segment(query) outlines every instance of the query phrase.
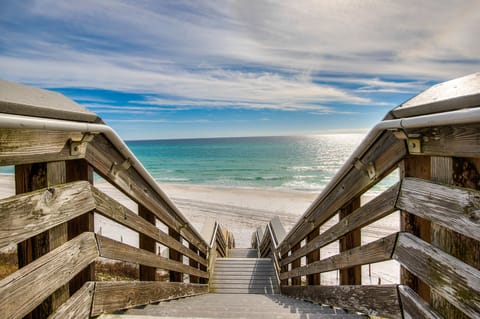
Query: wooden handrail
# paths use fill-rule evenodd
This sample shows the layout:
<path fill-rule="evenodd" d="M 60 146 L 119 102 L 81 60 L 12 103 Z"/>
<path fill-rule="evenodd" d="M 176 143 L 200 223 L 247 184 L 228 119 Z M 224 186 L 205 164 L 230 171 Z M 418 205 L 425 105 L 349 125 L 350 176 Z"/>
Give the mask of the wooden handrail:
<path fill-rule="evenodd" d="M 398 107 L 388 114 L 384 125 L 378 125 L 354 153 L 357 157 L 352 157 L 281 242 L 277 245 L 268 224 L 262 238 L 256 233 L 256 244 L 262 256 L 272 256 L 277 260 L 282 293 L 309 300 L 390 318 L 415 317 L 423 316 L 427 318 L 454 317 L 462 315 L 472 318 L 480 317 L 480 262 L 478 255 L 480 244 L 480 120 L 477 115 L 480 111 L 480 73 L 434 87 Z M 396 260 L 402 267 L 401 285 L 362 286 L 360 266 L 387 260 Z M 402 221 L 401 231 L 365 245 L 360 242 L 360 229 L 395 212 L 400 210 Z M 400 181 L 364 205 L 360 205 L 360 197 L 396 168 L 400 171 Z M 305 276 L 316 276 L 329 271 L 339 271 L 341 287 L 324 286 L 300 280 Z M 343 242 L 339 254 L 318 260 L 308 256 L 335 241 Z M 319 232 L 321 226 L 336 214 L 340 215 L 339 221 L 327 229 Z M 465 84 L 461 91 L 451 90 Z"/>
<path fill-rule="evenodd" d="M 54 104 L 60 96 L 43 90 L 21 86 L 22 93 L 17 104 L 22 112 L 15 115 L 15 108 L 7 108 L 12 115 L 0 114 L 0 166 L 15 165 L 16 196 L 0 199 L 0 248 L 19 243 L 20 269 L 0 281 L 0 309 L 4 318 L 22 318 L 34 309 L 34 316 L 58 318 L 85 318 L 116 310 L 157 301 L 194 295 L 208 292 L 209 256 L 219 254 L 224 257 L 234 244 L 233 236 L 217 225 L 214 251 L 169 199 L 116 134 L 95 115 L 70 100 L 73 112 L 62 113 Z M 93 263 L 101 258 L 121 261 L 138 265 L 140 282 L 95 282 Z M 93 233 L 93 212 L 103 216 L 138 233 L 140 238 L 139 249 Z M 98 174 L 139 206 L 137 214 L 93 186 L 93 172 Z M 31 103 L 39 94 L 45 97 L 41 105 L 22 105 L 23 98 L 31 94 L 33 98 L 27 98 Z M 157 281 L 157 269 L 169 272 L 170 282 Z M 169 258 L 157 255 L 157 244 L 169 248 Z M 0 108 L 12 101 L 4 101 L 0 94 Z M 156 226 L 159 221 L 169 230 L 163 230 Z M 35 253 L 27 249 L 35 244 Z M 42 114 L 49 114 L 51 118 L 41 118 Z M 95 123 L 89 122 L 94 117 Z"/>

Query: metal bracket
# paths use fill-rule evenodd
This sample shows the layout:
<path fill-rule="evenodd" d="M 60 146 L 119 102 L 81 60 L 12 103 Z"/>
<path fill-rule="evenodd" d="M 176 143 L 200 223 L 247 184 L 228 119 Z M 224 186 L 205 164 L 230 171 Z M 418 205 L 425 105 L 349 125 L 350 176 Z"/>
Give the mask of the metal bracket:
<path fill-rule="evenodd" d="M 421 150 L 422 142 L 422 138 L 421 134 L 408 134 L 403 130 L 398 129 L 393 131 L 393 133 L 397 139 L 406 141 L 408 150 L 410 154 L 417 154 L 421 153 L 422 149 Z"/>
<path fill-rule="evenodd" d="M 131 167 L 131 163 L 129 159 L 126 159 L 123 163 L 119 164 L 118 164 L 114 162 L 113 166 L 112 164 L 111 173 L 112 175 L 116 175 L 121 171 L 126 170 Z"/>
<path fill-rule="evenodd" d="M 362 171 L 366 171 L 368 175 L 371 180 L 375 179 L 376 175 L 376 172 L 375 167 L 373 162 L 368 163 L 368 164 L 364 162 L 360 159 L 356 159 L 354 165 L 356 169 Z"/>
<path fill-rule="evenodd" d="M 79 141 L 70 139 L 70 155 L 73 156 L 80 156 L 85 153 L 87 144 L 92 141 L 95 135 L 90 133 L 87 133 L 83 135 L 81 140 Z"/>
<path fill-rule="evenodd" d="M 421 143 L 422 143 L 420 138 L 408 138 L 407 141 L 408 150 L 410 154 L 417 154 L 421 153 Z"/>

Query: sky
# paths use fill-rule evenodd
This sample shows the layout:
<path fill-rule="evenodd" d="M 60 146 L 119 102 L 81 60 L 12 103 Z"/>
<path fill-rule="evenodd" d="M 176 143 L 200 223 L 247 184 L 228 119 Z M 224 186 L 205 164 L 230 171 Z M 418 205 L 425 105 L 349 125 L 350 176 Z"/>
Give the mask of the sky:
<path fill-rule="evenodd" d="M 0 79 L 18 82 L 60 92 L 97 114 L 126 140 L 238 136 L 283 135 L 365 132 L 383 118 L 389 110 L 436 83 L 480 71 L 480 0 L 379 1 L 313 0 L 277 1 L 255 0 L 188 1 L 106 0 L 0 0 Z"/>

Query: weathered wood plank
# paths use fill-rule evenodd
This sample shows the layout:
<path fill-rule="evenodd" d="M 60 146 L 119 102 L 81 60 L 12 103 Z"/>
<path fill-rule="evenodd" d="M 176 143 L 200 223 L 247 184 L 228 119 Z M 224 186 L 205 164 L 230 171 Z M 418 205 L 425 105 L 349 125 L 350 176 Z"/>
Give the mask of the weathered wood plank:
<path fill-rule="evenodd" d="M 208 273 L 196 269 L 177 261 L 174 261 L 147 251 L 127 245 L 105 237 L 97 235 L 97 240 L 100 252 L 100 256 L 106 258 L 124 261 L 167 270 L 171 270 L 189 274 L 199 277 L 208 278 Z"/>
<path fill-rule="evenodd" d="M 81 159 L 77 160 L 71 160 L 66 162 L 66 172 L 67 182 L 82 181 L 86 181 L 93 185 L 94 179 L 93 168 L 89 165 L 85 159 Z M 94 212 L 93 210 L 89 212 L 69 221 L 68 224 L 68 235 L 69 241 L 84 232 L 94 232 Z M 95 263 L 92 263 L 72 279 L 69 284 L 69 289 L 71 295 L 81 288 L 86 282 L 95 280 Z"/>
<path fill-rule="evenodd" d="M 469 237 L 480 240 L 480 200 L 480 191 L 469 190 L 451 186 L 442 185 L 415 178 L 405 178 L 402 183 L 401 189 L 397 205 L 398 208 L 426 219 Z"/>
<path fill-rule="evenodd" d="M 145 250 L 149 251 L 156 254 L 156 244 L 155 240 L 151 237 L 140 233 L 139 236 L 139 248 Z M 143 281 L 156 281 L 156 268 L 142 265 L 139 265 L 139 279 Z M 156 219 L 154 214 L 153 214 L 147 209 L 141 205 L 138 205 L 138 216 L 143 219 L 148 223 L 152 224 L 152 226 L 156 226 Z"/>
<path fill-rule="evenodd" d="M 340 285 L 362 285 L 361 272 L 361 265 L 340 269 Z M 349 232 L 339 240 L 339 244 L 340 252 L 344 252 L 359 246 L 361 246 L 361 229 L 356 229 Z M 357 209 L 361 206 L 360 195 L 346 205 L 341 208 L 339 213 L 339 217 L 340 221 L 344 219 L 353 213 L 355 209 Z"/>
<path fill-rule="evenodd" d="M 40 130 L 22 129 L 12 129 L 0 128 L 0 166 L 26 164 L 55 161 L 76 159 L 84 157 L 84 154 L 72 155 L 70 151 L 69 139 L 81 140 L 83 134 L 74 132 L 60 132 Z"/>
<path fill-rule="evenodd" d="M 90 318 L 90 314 L 93 298 L 95 287 L 95 282 L 86 282 L 82 287 L 63 304 L 51 315 L 47 319 L 86 319 Z"/>
<path fill-rule="evenodd" d="M 320 249 L 318 249 L 306 255 L 306 260 L 307 264 L 311 264 L 320 260 Z M 307 275 L 307 284 L 310 285 L 320 285 L 321 281 L 320 274 L 318 273 L 315 273 Z M 309 242 L 319 236 L 320 232 L 320 228 L 317 228 L 311 232 L 307 237 L 307 242 Z"/>
<path fill-rule="evenodd" d="M 115 148 L 112 144 L 101 135 L 97 135 L 88 145 L 85 158 L 95 169 L 98 174 L 116 186 L 129 197 L 133 200 L 143 205 L 153 213 L 155 214 L 157 218 L 169 227 L 174 229 L 178 232 L 190 243 L 192 243 L 200 249 L 203 253 L 207 253 L 207 245 L 190 224 L 182 220 L 178 215 L 173 205 L 165 194 L 159 194 L 141 177 L 134 167 L 116 172 L 112 172 L 112 167 L 120 164 L 127 160 Z"/>
<path fill-rule="evenodd" d="M 352 167 L 342 180 L 329 191 L 323 192 L 307 210 L 304 217 L 303 221 L 292 229 L 280 246 L 280 253 L 283 255 L 293 246 L 302 240 L 315 228 L 321 225 L 337 213 L 338 210 L 355 197 L 360 196 L 363 192 L 376 183 L 393 170 L 395 166 L 406 154 L 406 150 L 404 141 L 398 140 L 389 132 L 385 132 L 365 154 L 362 158 L 363 163 L 373 163 L 376 171 L 376 178 L 370 179 L 367 173 L 356 169 L 353 162 Z"/>
<path fill-rule="evenodd" d="M 98 251 L 94 233 L 85 233 L 72 240 L 32 262 L 11 275 L 0 281 L 0 312 L 4 318 L 21 318 L 27 314 L 57 289 L 66 283 L 85 267 L 98 257 Z"/>
<path fill-rule="evenodd" d="M 408 233 L 400 233 L 397 242 L 393 257 L 411 272 L 423 280 L 437 293 L 443 297 L 468 316 L 473 317 L 477 317 L 480 312 L 480 271 L 464 263 L 448 254 Z"/>
<path fill-rule="evenodd" d="M 381 316 L 389 318 L 401 319 L 402 317 L 396 286 L 344 286 L 281 286 L 281 292 L 286 295 L 322 304 L 325 304 L 354 311 L 360 311 L 373 316 Z"/>
<path fill-rule="evenodd" d="M 172 248 L 193 259 L 206 266 L 206 260 L 186 247 L 182 245 L 176 240 L 172 238 L 167 234 L 159 229 L 155 226 L 131 211 L 130 210 L 99 190 L 93 187 L 92 191 L 96 204 L 97 212 L 129 228 L 152 238 L 164 245 L 170 248 Z"/>
<path fill-rule="evenodd" d="M 393 234 L 363 246 L 357 247 L 322 260 L 316 261 L 301 267 L 293 269 L 288 272 L 280 273 L 280 279 L 286 279 L 295 276 L 301 276 L 320 273 L 360 265 L 379 262 L 392 259 L 391 258 L 396 240 L 397 234 Z"/>
<path fill-rule="evenodd" d="M 430 156 L 417 156 L 409 155 L 399 164 L 401 180 L 405 179 L 407 177 L 413 177 L 425 179 L 431 179 L 431 166 L 432 162 Z M 409 213 L 408 211 L 401 211 L 401 216 L 400 220 L 401 224 L 401 231 L 409 232 L 427 242 L 430 242 L 431 236 L 431 222 L 425 219 Z M 431 293 L 428 285 L 419 278 L 410 273 L 405 267 L 400 267 L 400 275 L 401 283 L 407 285 L 419 294 L 425 301 L 429 302 Z"/>
<path fill-rule="evenodd" d="M 477 123 L 472 125 L 448 126 L 433 127 L 422 129 L 410 130 L 406 133 L 413 134 L 418 134 L 422 135 L 421 153 L 423 155 L 441 156 L 450 157 L 480 157 L 480 127 Z"/>
<path fill-rule="evenodd" d="M 17 243 L 33 236 L 41 233 L 55 226 L 62 224 L 95 208 L 95 203 L 91 195 L 90 188 L 88 182 L 76 182 L 56 186 L 0 200 L 0 247 L 4 247 L 13 243 Z"/>
<path fill-rule="evenodd" d="M 418 318 L 433 319 L 443 319 L 443 317 L 438 314 L 432 309 L 428 303 L 427 303 L 417 294 L 408 286 L 401 285 L 398 287 L 403 313 L 404 319 L 414 319 Z"/>
<path fill-rule="evenodd" d="M 182 273 L 178 271 L 170 270 L 169 275 L 170 282 L 183 282 L 183 275 Z M 169 258 L 171 261 L 175 261 L 181 264 L 183 259 L 181 254 L 177 251 L 173 249 L 169 248 Z M 169 227 L 168 231 L 171 238 L 178 241 L 181 246 L 181 238 L 180 233 L 176 232 L 174 229 L 170 228 Z"/>
<path fill-rule="evenodd" d="M 209 285 L 163 282 L 97 282 L 96 286 L 91 315 L 95 316 L 113 311 L 165 300 L 169 300 L 184 297 L 207 293 Z"/>
<path fill-rule="evenodd" d="M 353 230 L 360 228 L 386 216 L 396 210 L 395 206 L 397 199 L 400 186 L 398 183 L 386 191 L 352 213 L 327 230 L 319 236 L 310 241 L 304 246 L 291 255 L 281 260 L 281 265 L 283 266 L 288 264 L 293 260 L 305 255 L 310 252 L 320 248 L 338 239 Z"/>

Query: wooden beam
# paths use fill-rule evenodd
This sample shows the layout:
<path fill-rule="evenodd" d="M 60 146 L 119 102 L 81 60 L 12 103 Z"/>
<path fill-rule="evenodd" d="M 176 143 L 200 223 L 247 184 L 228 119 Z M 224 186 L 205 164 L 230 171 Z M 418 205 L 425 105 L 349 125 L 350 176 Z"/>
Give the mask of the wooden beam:
<path fill-rule="evenodd" d="M 189 265 L 194 268 L 199 269 L 199 264 L 195 259 L 189 258 Z M 189 277 L 189 282 L 192 283 L 199 283 L 199 278 L 195 276 L 191 275 Z M 192 244 L 189 244 L 189 248 L 194 254 L 198 254 L 198 248 Z"/>
<path fill-rule="evenodd" d="M 373 242 L 366 245 L 357 247 L 328 258 L 313 262 L 302 267 L 293 269 L 288 272 L 284 272 L 279 275 L 281 280 L 296 276 L 301 276 L 326 272 L 339 269 L 343 269 L 364 264 L 373 263 L 390 260 L 392 256 L 397 234 L 393 234 Z"/>
<path fill-rule="evenodd" d="M 423 180 L 414 178 L 405 178 L 402 183 L 400 194 L 397 205 L 398 208 L 404 210 L 442 226 L 448 228 L 473 239 L 480 240 L 480 200 L 480 192 L 452 186 L 438 184 Z"/>
<path fill-rule="evenodd" d="M 44 300 L 59 288 L 66 284 L 79 272 L 98 257 L 98 251 L 94 233 L 84 233 L 25 266 L 9 276 L 0 281 L 0 313 L 6 318 L 20 318 L 26 315 Z"/>
<path fill-rule="evenodd" d="M 0 200 L 0 247 L 4 247 L 25 240 L 30 237 L 37 235 L 55 226 L 62 224 L 95 208 L 95 202 L 92 197 L 88 183 L 82 182 L 64 184 Z"/>
<path fill-rule="evenodd" d="M 93 298 L 95 287 L 95 282 L 87 282 L 78 290 L 63 304 L 52 314 L 47 318 L 52 319 L 89 319 Z"/>
<path fill-rule="evenodd" d="M 285 265 L 291 262 L 291 261 L 312 251 L 320 248 L 338 239 L 353 230 L 358 229 L 386 216 L 396 210 L 395 206 L 397 199 L 400 185 L 397 183 L 365 205 L 357 209 L 351 214 L 309 242 L 299 250 L 287 257 L 281 259 L 281 265 Z"/>
<path fill-rule="evenodd" d="M 443 317 L 438 314 L 432 309 L 428 303 L 427 303 L 417 294 L 408 286 L 401 285 L 398 287 L 404 318 L 407 319 L 414 319 L 418 318 L 433 319 L 443 319 Z"/>
<path fill-rule="evenodd" d="M 362 285 L 361 274 L 361 267 L 362 266 L 358 265 L 343 269 L 340 269 L 340 285 Z M 339 252 L 345 252 L 361 245 L 361 229 L 356 229 L 347 233 L 344 237 L 339 239 Z M 361 206 L 360 200 L 360 196 L 359 196 L 340 209 L 339 216 L 340 221 L 344 219 L 351 214 L 357 209 Z"/>
<path fill-rule="evenodd" d="M 151 237 L 140 233 L 139 236 L 139 248 L 156 254 L 156 244 L 155 240 Z M 156 281 L 156 268 L 142 265 L 139 265 L 139 279 L 143 281 Z M 146 222 L 151 224 L 156 228 L 155 223 L 156 225 L 156 220 L 155 215 L 142 205 L 138 205 L 138 214 L 139 218 L 143 218 Z"/>
<path fill-rule="evenodd" d="M 109 313 L 117 310 L 129 308 L 150 303 L 174 299 L 203 294 L 208 292 L 208 285 L 164 282 L 132 282 L 97 282 L 96 285 L 91 316 L 95 317 L 103 313 Z"/>
<path fill-rule="evenodd" d="M 404 141 L 399 140 L 390 132 L 385 132 L 365 154 L 362 158 L 363 163 L 372 163 L 375 168 L 376 174 L 375 178 L 371 179 L 366 172 L 356 169 L 353 162 L 352 167 L 342 180 L 328 194 L 323 192 L 310 207 L 306 213 L 304 221 L 291 231 L 284 240 L 279 248 L 282 255 L 292 246 L 304 239 L 312 230 L 324 223 L 336 214 L 339 209 L 354 198 L 360 195 L 369 188 L 391 172 L 399 162 L 403 159 L 406 154 L 406 149 Z"/>
<path fill-rule="evenodd" d="M 70 220 L 87 212 L 95 208 L 95 203 L 91 195 L 89 183 L 83 182 L 77 182 L 62 185 L 58 185 L 0 200 L 0 247 L 3 247 L 20 242 Z"/>
<path fill-rule="evenodd" d="M 175 261 L 182 264 L 183 266 L 183 256 L 177 251 L 171 248 L 169 248 L 169 259 L 173 261 Z M 182 273 L 178 271 L 170 270 L 169 275 L 170 282 L 183 282 L 183 275 Z M 169 236 L 174 239 L 178 241 L 181 246 L 181 238 L 180 233 L 176 232 L 174 229 L 170 228 L 168 229 L 169 233 Z"/>
<path fill-rule="evenodd" d="M 320 249 L 318 249 L 311 252 L 306 255 L 307 261 L 307 265 L 315 262 L 320 260 Z M 313 273 L 307 275 L 307 284 L 310 285 L 320 285 L 321 281 L 320 280 L 320 273 Z M 320 235 L 320 228 L 317 228 L 311 232 L 307 237 L 307 243 L 310 242 Z"/>
<path fill-rule="evenodd" d="M 180 272 L 194 275 L 199 277 L 208 278 L 208 273 L 193 268 L 180 262 L 172 260 L 138 248 L 133 247 L 99 235 L 97 235 L 97 240 L 100 252 L 100 256 L 111 259 L 119 260 L 127 262 L 136 263 L 147 266 Z"/>
<path fill-rule="evenodd" d="M 85 181 L 93 185 L 94 180 L 93 173 L 93 169 L 84 158 L 77 160 L 71 160 L 66 162 L 66 174 L 67 182 L 81 181 Z M 84 232 L 95 232 L 94 223 L 94 209 L 88 212 L 68 222 L 67 226 L 68 228 L 68 238 L 70 240 Z M 70 294 L 72 295 L 86 283 L 86 282 L 95 280 L 95 263 L 92 263 L 73 278 L 69 284 Z"/>
<path fill-rule="evenodd" d="M 372 316 L 378 316 L 398 319 L 402 318 L 396 286 L 349 286 L 344 285 L 340 286 L 282 286 L 281 289 L 282 294 L 293 297 L 310 301 L 316 303 L 325 304 L 354 311 L 360 311 Z"/>
<path fill-rule="evenodd" d="M 299 286 L 302 284 L 301 281 L 301 276 L 295 276 L 291 277 L 291 284 L 294 286 Z M 300 267 L 301 267 L 301 260 L 299 257 L 291 262 L 291 267 L 292 271 Z M 300 245 L 300 243 L 297 243 L 293 248 L 292 246 L 291 253 L 293 254 L 298 250 L 301 248 Z"/>
<path fill-rule="evenodd" d="M 97 173 L 120 189 L 126 195 L 136 202 L 141 203 L 147 208 L 161 221 L 169 227 L 178 232 L 191 243 L 195 244 L 202 252 L 206 253 L 208 248 L 204 240 L 196 234 L 191 225 L 187 224 L 180 219 L 172 205 L 169 201 L 165 194 L 158 194 L 139 174 L 134 167 L 114 172 L 112 168 L 128 160 L 122 156 L 108 140 L 101 135 L 96 135 L 93 141 L 89 143 L 86 152 L 86 159 L 90 165 L 94 167 Z"/>
<path fill-rule="evenodd" d="M 443 157 L 466 157 L 471 158 L 476 157 L 480 157 L 480 139 L 478 138 L 480 135 L 480 124 L 469 124 L 471 125 L 447 126 L 429 127 L 424 129 L 408 130 L 407 133 L 422 136 L 421 150 L 421 154 L 425 155 Z"/>
<path fill-rule="evenodd" d="M 84 157 L 85 154 L 79 153 L 73 156 L 70 151 L 70 140 L 81 140 L 83 134 L 79 132 L 64 132 L 40 130 L 22 129 L 12 129 L 0 128 L 0 139 L 3 143 L 0 143 L 0 166 L 29 164 L 45 162 L 70 160 Z"/>
<path fill-rule="evenodd" d="M 427 180 L 431 178 L 431 158 L 428 156 L 407 156 L 400 166 L 400 170 L 401 180 L 402 180 L 408 177 L 415 177 L 425 179 Z M 430 242 L 431 232 L 431 225 L 430 221 L 412 214 L 407 211 L 401 211 L 401 231 L 409 232 L 417 236 L 426 242 Z M 401 283 L 407 285 L 419 294 L 425 301 L 430 302 L 430 287 L 403 267 L 401 267 L 400 272 Z"/>
<path fill-rule="evenodd" d="M 448 185 L 454 184 L 463 187 L 470 188 L 470 194 L 473 195 L 469 200 L 463 202 L 468 203 L 462 207 L 457 207 L 457 217 L 448 225 L 432 224 L 431 241 L 434 246 L 439 248 L 475 268 L 480 270 L 480 241 L 474 235 L 478 235 L 480 212 L 478 203 L 480 196 L 479 190 L 480 186 L 479 182 L 480 176 L 474 160 L 466 158 L 460 158 L 442 157 L 436 156 L 432 158 L 432 178 L 434 181 Z M 443 317 L 460 319 L 466 317 L 463 313 L 434 291 L 431 293 L 431 304 Z M 477 221 L 477 226 L 471 235 L 457 228 L 467 228 L 468 226 L 463 227 L 458 224 L 464 221 L 463 214 L 468 214 L 468 221 Z M 473 140 L 470 149 L 475 149 Z"/>
<path fill-rule="evenodd" d="M 406 233 L 400 233 L 397 242 L 393 257 L 413 274 L 421 278 L 437 293 L 447 300 L 458 309 L 468 316 L 475 317 L 480 313 L 480 271 L 466 264 L 446 253 L 421 240 L 412 234 Z"/>
<path fill-rule="evenodd" d="M 191 250 L 184 246 L 164 232 L 155 226 L 139 216 L 107 195 L 95 188 L 92 188 L 92 192 L 96 203 L 96 211 L 102 215 L 111 219 L 118 223 L 147 236 L 168 247 L 178 251 L 190 258 L 195 260 L 204 265 L 206 265 L 207 262 L 205 258 L 193 253 Z"/>

